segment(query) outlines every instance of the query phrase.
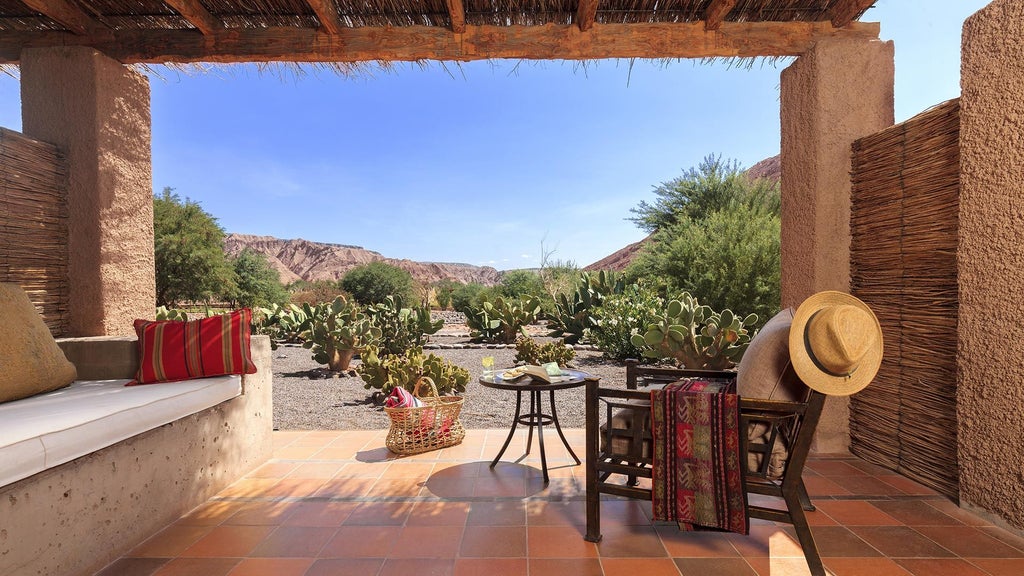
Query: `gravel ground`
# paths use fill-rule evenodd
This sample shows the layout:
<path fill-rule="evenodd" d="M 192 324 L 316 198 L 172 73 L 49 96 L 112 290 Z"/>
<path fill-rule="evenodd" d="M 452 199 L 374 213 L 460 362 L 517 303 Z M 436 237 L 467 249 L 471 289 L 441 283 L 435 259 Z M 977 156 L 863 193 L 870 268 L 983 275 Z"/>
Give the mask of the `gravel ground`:
<path fill-rule="evenodd" d="M 312 360 L 309 350 L 293 345 L 283 345 L 273 352 L 274 429 L 387 429 L 390 424 L 388 417 L 371 399 L 371 393 L 357 375 L 336 377 Z M 515 409 L 515 396 L 513 392 L 482 387 L 477 381 L 482 370 L 481 357 L 495 356 L 495 367 L 502 368 L 514 366 L 515 349 L 465 348 L 425 350 L 445 358 L 469 370 L 471 375 L 461 415 L 462 422 L 468 428 L 508 428 Z M 621 363 L 606 359 L 597 351 L 577 350 L 576 358 L 569 366 L 601 377 L 603 384 L 624 383 L 625 369 Z M 555 392 L 560 425 L 567 428 L 582 428 L 584 424 L 584 386 Z M 468 344 L 468 337 L 458 327 L 446 328 L 432 338 L 432 343 L 442 345 Z"/>

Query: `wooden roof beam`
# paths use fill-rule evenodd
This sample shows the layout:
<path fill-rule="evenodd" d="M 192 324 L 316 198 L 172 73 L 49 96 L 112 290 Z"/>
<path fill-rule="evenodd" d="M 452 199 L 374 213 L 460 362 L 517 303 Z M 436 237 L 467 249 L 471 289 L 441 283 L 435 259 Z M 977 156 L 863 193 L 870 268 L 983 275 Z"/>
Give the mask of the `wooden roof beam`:
<path fill-rule="evenodd" d="M 876 39 L 879 33 L 879 23 L 854 22 L 841 30 L 834 29 L 829 22 L 723 22 L 719 30 L 706 32 L 702 22 L 677 23 L 596 24 L 586 33 L 574 25 L 508 26 L 467 26 L 465 33 L 456 38 L 447 28 L 432 26 L 372 27 L 346 28 L 336 36 L 307 28 L 228 28 L 208 39 L 189 30 L 120 30 L 94 36 L 78 36 L 64 32 L 10 32 L 0 35 L 0 63 L 17 63 L 23 48 L 62 45 L 88 45 L 123 63 L 254 62 L 336 62 L 437 60 L 466 61 L 501 58 L 579 60 L 610 58 L 683 58 L 799 56 L 824 37 Z"/>
<path fill-rule="evenodd" d="M 878 0 L 840 0 L 833 8 L 830 12 L 829 17 L 834 28 L 842 28 L 853 22 L 855 16 L 875 4 Z"/>
<path fill-rule="evenodd" d="M 579 0 L 576 18 L 577 25 L 581 31 L 587 31 L 591 29 L 595 23 L 598 3 L 598 0 Z"/>
<path fill-rule="evenodd" d="M 169 5 L 203 34 L 208 36 L 212 35 L 223 27 L 222 23 L 216 18 L 197 0 L 164 0 Z"/>
<path fill-rule="evenodd" d="M 83 36 L 93 33 L 102 28 L 101 25 L 78 7 L 65 0 L 22 0 L 25 5 L 57 22 L 75 34 Z"/>
<path fill-rule="evenodd" d="M 736 6 L 738 0 L 713 0 L 706 10 L 704 19 L 705 25 L 705 30 L 710 31 L 719 29 L 724 20 L 725 16 Z"/>
<path fill-rule="evenodd" d="M 451 22 L 451 29 L 453 33 L 460 34 L 465 33 L 466 29 L 465 12 L 463 0 L 446 0 L 446 2 Z"/>
<path fill-rule="evenodd" d="M 307 2 L 313 10 L 321 24 L 321 29 L 329 34 L 339 35 L 345 27 L 340 18 L 335 4 L 333 0 L 307 0 Z"/>

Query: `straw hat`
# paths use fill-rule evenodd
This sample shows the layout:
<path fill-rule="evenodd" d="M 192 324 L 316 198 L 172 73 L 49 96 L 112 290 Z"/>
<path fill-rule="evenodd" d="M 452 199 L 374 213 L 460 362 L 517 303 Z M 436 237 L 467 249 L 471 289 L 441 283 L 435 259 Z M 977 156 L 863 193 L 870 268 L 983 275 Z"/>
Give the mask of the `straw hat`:
<path fill-rule="evenodd" d="M 822 291 L 808 298 L 801 304 L 794 316 L 789 334 L 790 357 L 795 371 L 808 386 L 824 394 L 844 396 L 858 392 L 869 384 L 879 369 L 883 351 L 882 332 L 877 318 L 866 304 L 849 294 L 833 291 Z"/>

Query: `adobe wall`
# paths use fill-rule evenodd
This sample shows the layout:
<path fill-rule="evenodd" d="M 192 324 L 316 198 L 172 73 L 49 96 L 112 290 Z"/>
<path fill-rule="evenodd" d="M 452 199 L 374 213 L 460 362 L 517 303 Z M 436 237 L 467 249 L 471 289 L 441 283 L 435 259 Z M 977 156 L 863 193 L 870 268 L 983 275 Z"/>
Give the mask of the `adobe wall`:
<path fill-rule="evenodd" d="M 1024 0 L 997 0 L 966 20 L 963 30 L 961 77 L 961 160 L 960 237 L 958 253 L 959 296 L 958 365 L 957 389 L 961 506 L 977 511 L 982 510 L 1018 529 L 1024 528 L 1024 491 L 1020 467 L 1024 461 L 1024 339 L 1020 325 L 1024 314 L 1024 234 L 1022 230 L 1024 215 L 1024 137 Z"/>
<path fill-rule="evenodd" d="M 92 574 L 211 497 L 270 458 L 272 451 L 272 375 L 269 337 L 253 336 L 250 347 L 258 373 L 243 376 L 243 395 L 203 411 L 139 435 L 0 489 L 0 574 L 67 576 Z M 91 339 L 60 343 L 73 361 L 88 357 L 110 359 L 108 378 L 130 377 L 137 352 L 132 342 L 122 339 Z"/>
<path fill-rule="evenodd" d="M 155 304 L 153 240 L 150 96 L 148 78 L 87 47 L 26 49 L 20 57 L 23 131 L 27 136 L 59 146 L 67 157 L 70 178 L 68 194 L 69 222 L 69 336 L 133 335 L 132 320 L 141 317 L 152 317 Z"/>
<path fill-rule="evenodd" d="M 781 161 L 782 165 L 781 258 L 782 263 L 781 286 L 783 307 L 796 307 L 807 297 L 821 290 L 850 291 L 850 252 L 851 146 L 854 141 L 892 125 L 894 121 L 894 50 L 892 42 L 834 38 L 821 41 L 781 73 Z M 849 400 L 843 397 L 829 397 L 818 428 L 814 449 L 820 452 L 844 452 L 849 446 Z"/>

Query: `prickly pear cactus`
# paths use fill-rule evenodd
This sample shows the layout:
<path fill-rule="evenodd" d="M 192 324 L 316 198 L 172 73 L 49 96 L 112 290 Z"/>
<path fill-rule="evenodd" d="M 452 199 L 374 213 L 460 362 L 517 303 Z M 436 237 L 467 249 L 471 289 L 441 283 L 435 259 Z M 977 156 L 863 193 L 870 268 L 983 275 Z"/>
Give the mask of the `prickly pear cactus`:
<path fill-rule="evenodd" d="M 357 304 L 350 302 L 342 296 L 338 296 L 333 302 L 318 306 L 310 320 L 308 329 L 302 332 L 303 346 L 312 350 L 313 360 L 321 364 L 327 364 L 331 371 L 347 371 L 353 355 L 363 348 L 380 340 L 381 330 L 373 325 Z"/>
<path fill-rule="evenodd" d="M 684 292 L 680 298 L 669 302 L 665 314 L 658 323 L 650 325 L 643 334 L 634 334 L 630 342 L 643 350 L 646 357 L 658 359 L 671 358 L 681 367 L 695 369 L 727 369 L 740 361 L 750 341 L 749 329 L 756 323 L 757 317 L 754 313 L 742 318 L 727 309 L 717 313 L 707 306 L 701 304 L 689 293 Z"/>
<path fill-rule="evenodd" d="M 524 296 L 517 299 L 497 297 L 493 302 L 484 301 L 481 307 L 467 314 L 467 324 L 471 331 L 471 339 L 478 342 L 513 343 L 519 334 L 524 334 L 523 327 L 535 323 L 541 311 L 541 304 L 538 298 L 531 296 Z"/>
<path fill-rule="evenodd" d="M 470 376 L 467 370 L 431 354 L 424 356 L 422 349 L 417 347 L 411 348 L 400 354 L 381 355 L 378 348 L 371 346 L 366 349 L 361 357 L 362 361 L 357 370 L 364 383 L 364 388 L 380 390 L 386 397 L 394 387 L 401 386 L 412 392 L 417 381 L 424 376 L 428 376 L 435 382 L 439 394 L 443 395 L 465 391 Z"/>

